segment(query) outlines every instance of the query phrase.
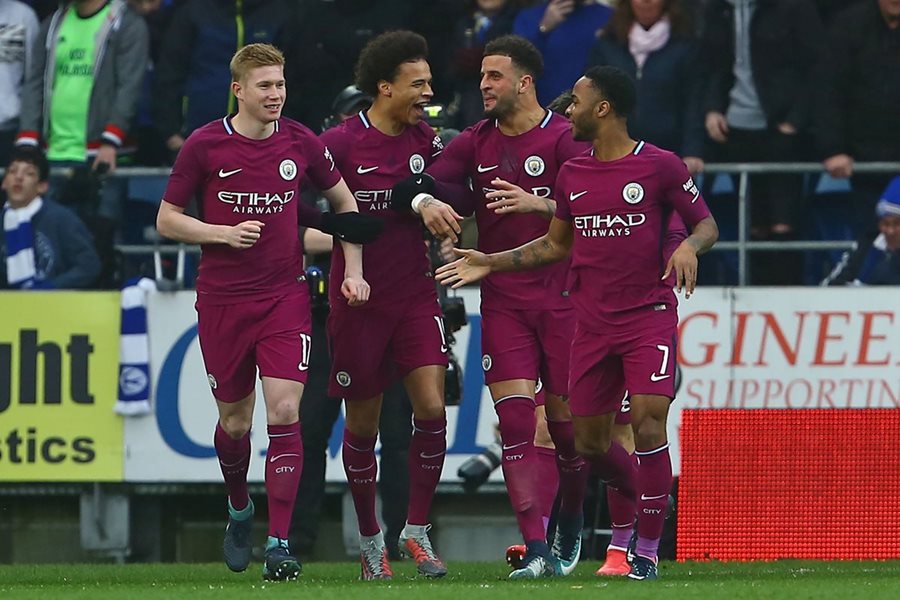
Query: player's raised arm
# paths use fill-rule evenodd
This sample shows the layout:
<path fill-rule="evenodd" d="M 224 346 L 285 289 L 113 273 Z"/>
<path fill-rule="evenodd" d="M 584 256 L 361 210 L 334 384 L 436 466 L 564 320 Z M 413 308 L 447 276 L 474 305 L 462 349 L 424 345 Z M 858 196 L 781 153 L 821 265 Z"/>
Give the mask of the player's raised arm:
<path fill-rule="evenodd" d="M 572 223 L 553 217 L 548 233 L 541 237 L 514 249 L 498 253 L 486 254 L 473 250 L 453 249 L 462 258 L 436 269 L 436 278 L 440 283 L 456 288 L 481 280 L 492 272 L 503 271 L 521 271 L 535 268 L 565 259 L 570 253 L 573 240 Z"/>
<path fill-rule="evenodd" d="M 362 246 L 341 239 L 341 245 L 344 253 L 345 261 L 344 280 L 341 287 L 342 294 L 347 298 L 350 306 L 359 306 L 368 301 L 370 288 L 363 276 L 362 253 Z M 342 177 L 333 187 L 323 191 L 323 195 L 327 198 L 337 214 L 358 213 L 356 201 Z"/>
<path fill-rule="evenodd" d="M 184 213 L 184 208 L 162 200 L 158 211 L 156 227 L 159 233 L 164 237 L 177 241 L 194 244 L 212 244 L 223 243 L 239 249 L 252 247 L 259 239 L 265 223 L 255 220 L 247 220 L 233 226 L 208 224 Z"/>

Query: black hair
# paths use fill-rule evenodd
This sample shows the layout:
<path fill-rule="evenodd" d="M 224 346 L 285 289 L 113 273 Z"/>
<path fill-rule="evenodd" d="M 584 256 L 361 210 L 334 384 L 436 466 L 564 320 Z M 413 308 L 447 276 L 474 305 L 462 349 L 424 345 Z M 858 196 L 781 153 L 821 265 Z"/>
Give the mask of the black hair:
<path fill-rule="evenodd" d="M 550 102 L 547 106 L 548 109 L 557 114 L 564 116 L 568 107 L 571 105 L 573 96 L 572 89 L 566 89 L 558 96 Z"/>
<path fill-rule="evenodd" d="M 635 83 L 629 75 L 620 69 L 609 66 L 595 66 L 588 69 L 584 76 L 589 79 L 594 87 L 604 99 L 608 101 L 618 116 L 625 117 L 634 110 L 636 103 L 636 90 Z"/>
<path fill-rule="evenodd" d="M 399 68 L 404 63 L 427 59 L 428 51 L 428 45 L 424 37 L 414 32 L 405 30 L 398 30 L 384 33 L 371 40 L 361 51 L 355 70 L 355 78 L 357 87 L 363 92 L 373 97 L 378 95 L 378 81 L 394 81 Z"/>
<path fill-rule="evenodd" d="M 523 37 L 511 34 L 499 37 L 486 44 L 483 56 L 492 56 L 497 55 L 510 57 L 514 65 L 523 72 L 530 75 L 535 79 L 539 79 L 543 72 L 543 59 L 539 50 L 529 41 Z"/>
<path fill-rule="evenodd" d="M 40 183 L 48 180 L 49 176 L 49 163 L 43 151 L 39 148 L 32 146 L 16 146 L 13 150 L 9 160 L 9 164 L 16 161 L 28 163 L 36 167 L 37 169 Z"/>

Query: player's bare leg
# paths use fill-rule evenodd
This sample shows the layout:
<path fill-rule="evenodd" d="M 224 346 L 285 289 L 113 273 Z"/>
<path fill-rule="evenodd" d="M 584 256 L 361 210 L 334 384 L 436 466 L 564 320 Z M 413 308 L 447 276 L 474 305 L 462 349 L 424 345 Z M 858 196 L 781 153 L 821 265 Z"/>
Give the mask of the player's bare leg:
<path fill-rule="evenodd" d="M 247 397 L 232 403 L 217 401 L 219 417 L 215 431 L 214 443 L 218 460 L 224 479 L 228 497 L 228 520 L 223 547 L 224 559 L 229 569 L 235 572 L 242 572 L 248 567 L 252 552 L 252 542 L 251 538 L 254 507 L 248 493 L 247 479 L 251 450 L 249 435 L 256 393 L 252 391 Z"/>
<path fill-rule="evenodd" d="M 574 571 L 580 558 L 583 523 L 583 507 L 589 473 L 587 463 L 576 451 L 572 416 L 566 397 L 554 394 L 546 393 L 546 404 L 548 429 L 556 448 L 556 459 L 559 476 L 560 505 L 557 526 L 551 550 L 556 560 L 557 574 L 567 575 Z"/>
<path fill-rule="evenodd" d="M 410 489 L 407 522 L 399 538 L 399 550 L 414 559 L 419 573 L 427 577 L 443 577 L 447 572 L 446 567 L 435 552 L 428 534 L 430 509 L 443 467 L 446 453 L 446 416 L 444 404 L 444 380 L 446 368 L 442 365 L 430 365 L 414 369 L 403 380 L 412 404 L 414 429 L 409 450 Z"/>
<path fill-rule="evenodd" d="M 672 482 L 672 469 L 666 432 L 666 422 L 670 401 L 669 397 L 656 395 L 634 395 L 631 400 L 632 422 L 635 433 L 635 454 L 638 460 L 637 482 L 637 542 L 634 559 L 629 577 L 637 580 L 654 579 L 658 576 L 656 568 L 658 548 L 663 529 Z"/>
<path fill-rule="evenodd" d="M 383 535 L 377 520 L 375 507 L 377 471 L 377 463 L 375 452 L 382 401 L 382 394 L 365 400 L 345 400 L 346 417 L 342 448 L 342 460 L 356 511 L 359 529 L 360 547 L 361 579 L 365 580 L 392 579 L 392 571 L 389 563 Z"/>
<path fill-rule="evenodd" d="M 608 547 L 604 563 L 595 573 L 599 576 L 627 576 L 631 569 L 627 554 L 634 526 L 635 514 L 635 499 L 623 494 L 617 489 L 610 486 L 606 486 L 612 533 L 611 541 Z M 613 426 L 612 436 L 613 440 L 624 448 L 633 457 L 635 446 L 633 429 L 630 423 L 620 424 L 616 422 Z"/>
<path fill-rule="evenodd" d="M 299 418 L 299 407 L 304 385 L 296 381 L 272 377 L 261 377 L 267 416 L 267 425 L 269 441 L 265 467 L 265 481 L 269 513 L 269 524 L 263 575 L 266 580 L 281 581 L 297 579 L 301 571 L 300 562 L 291 555 L 288 543 L 288 534 L 303 463 L 303 451 Z"/>

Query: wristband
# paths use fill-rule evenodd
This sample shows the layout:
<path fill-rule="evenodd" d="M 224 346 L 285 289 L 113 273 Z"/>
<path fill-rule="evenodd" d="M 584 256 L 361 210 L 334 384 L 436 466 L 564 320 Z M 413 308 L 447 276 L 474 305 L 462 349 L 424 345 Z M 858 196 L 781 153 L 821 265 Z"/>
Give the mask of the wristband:
<path fill-rule="evenodd" d="M 421 214 L 419 209 L 422 202 L 428 199 L 433 199 L 432 195 L 425 193 L 418 193 L 413 199 L 410 204 L 411 207 L 414 213 Z"/>

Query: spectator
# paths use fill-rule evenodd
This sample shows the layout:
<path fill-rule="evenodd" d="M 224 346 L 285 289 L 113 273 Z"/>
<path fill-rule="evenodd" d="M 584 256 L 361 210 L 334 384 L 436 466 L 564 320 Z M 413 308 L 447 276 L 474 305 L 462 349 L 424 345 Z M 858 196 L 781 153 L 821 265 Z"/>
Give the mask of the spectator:
<path fill-rule="evenodd" d="M 711 68 L 704 102 L 706 130 L 712 141 L 714 158 L 726 162 L 788 162 L 800 159 L 804 133 L 808 132 L 811 119 L 813 88 L 812 74 L 823 37 L 821 24 L 812 0 L 715 0 L 708 9 L 703 53 Z M 751 175 L 751 234 L 754 239 L 788 240 L 793 238 L 802 216 L 801 177 L 794 175 Z M 759 284 L 798 284 L 803 258 L 795 253 L 773 264 L 765 255 L 755 254 L 753 258 L 766 259 L 764 264 L 754 261 L 760 268 L 751 270 L 752 282 Z"/>
<path fill-rule="evenodd" d="M 845 254 L 842 260 L 821 284 L 830 286 L 843 285 L 900 285 L 900 176 L 894 178 L 885 190 L 876 206 L 876 215 L 878 219 L 878 236 L 868 235 L 861 239 L 854 250 Z"/>
<path fill-rule="evenodd" d="M 854 174 L 854 163 L 866 161 L 900 161 L 900 36 L 900 0 L 867 0 L 850 6 L 835 19 L 819 69 L 820 76 L 816 107 L 816 133 L 825 168 L 833 178 L 851 178 L 857 206 L 853 219 L 857 232 L 862 232 L 869 224 L 869 216 L 880 194 L 893 174 Z"/>
<path fill-rule="evenodd" d="M 452 45 L 454 51 L 449 64 L 454 100 L 459 106 L 456 121 L 457 128 L 462 129 L 483 118 L 484 108 L 481 93 L 477 86 L 480 79 L 481 62 L 486 43 L 500 36 L 511 33 L 517 9 L 517 2 L 513 0 L 470 0 L 468 13 L 456 23 Z"/>
<path fill-rule="evenodd" d="M 288 88 L 303 91 L 289 95 L 286 114 L 316 130 L 330 113 L 331 100 L 340 92 L 345 82 L 353 79 L 356 61 L 363 47 L 378 34 L 393 29 L 409 28 L 412 17 L 412 2 L 405 0 L 308 0 L 302 3 L 291 37 L 286 47 Z"/>
<path fill-rule="evenodd" d="M 174 12 L 175 4 L 173 0 L 128 0 L 130 6 L 145 19 L 149 36 L 149 58 L 139 101 L 134 132 L 137 148 L 135 162 L 140 165 L 157 166 L 168 164 L 168 154 L 164 140 L 154 120 L 156 64 L 158 64 L 164 36 Z"/>
<path fill-rule="evenodd" d="M 286 29 L 293 13 L 288 0 L 192 0 L 177 7 L 164 37 L 156 70 L 156 122 L 167 148 L 173 155 L 179 151 L 186 138 L 197 128 L 236 111 L 235 97 L 230 93 L 229 61 L 236 50 L 249 43 L 270 43 L 283 47 L 286 40 Z"/>
<path fill-rule="evenodd" d="M 30 7 L 17 0 L 0 0 L 0 167 L 6 166 L 19 124 L 19 116 L 21 105 L 21 93 L 27 65 L 31 63 L 31 51 L 38 29 L 38 22 L 34 12 Z"/>
<path fill-rule="evenodd" d="M 626 72 L 637 82 L 638 101 L 634 114 L 630 115 L 627 121 L 630 137 L 644 140 L 680 155 L 692 174 L 703 171 L 704 124 L 701 105 L 702 79 L 697 73 L 698 45 L 693 36 L 690 18 L 679 0 L 625 0 L 618 5 L 589 56 L 588 64 L 614 66 Z"/>
<path fill-rule="evenodd" d="M 575 81 L 583 74 L 589 53 L 595 42 L 597 34 L 610 17 L 611 9 L 592 0 L 549 0 L 532 7 L 521 10 L 515 19 L 513 33 L 523 36 L 533 43 L 542 53 L 545 67 L 543 76 L 537 83 L 538 102 L 545 107 L 563 91 L 572 87 Z"/>
<path fill-rule="evenodd" d="M 48 191 L 49 164 L 43 153 L 37 148 L 23 147 L 14 150 L 1 186 L 8 199 L 3 208 L 3 226 L 0 237 L 0 288 L 23 289 L 89 288 L 100 273 L 100 262 L 87 229 L 72 211 L 42 196 Z"/>
<path fill-rule="evenodd" d="M 21 145 L 38 145 L 42 140 L 47 146 L 47 156 L 52 166 L 91 167 L 94 171 L 114 170 L 119 156 L 134 150 L 126 146 L 126 134 L 134 117 L 148 54 L 148 36 L 144 21 L 122 0 L 77 0 L 60 8 L 42 24 L 34 48 L 34 61 L 29 70 L 23 90 L 20 129 L 15 143 Z M 124 195 L 124 179 L 104 186 L 99 206 L 99 216 L 110 221 L 118 220 Z"/>

